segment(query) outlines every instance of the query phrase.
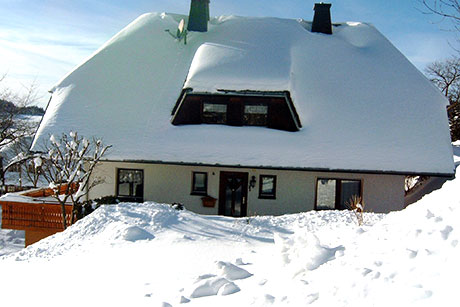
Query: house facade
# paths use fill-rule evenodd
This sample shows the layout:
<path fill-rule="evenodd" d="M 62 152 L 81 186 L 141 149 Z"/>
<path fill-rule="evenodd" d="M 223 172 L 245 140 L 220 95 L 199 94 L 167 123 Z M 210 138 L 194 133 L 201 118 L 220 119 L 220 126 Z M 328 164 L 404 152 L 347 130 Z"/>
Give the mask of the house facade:
<path fill-rule="evenodd" d="M 344 209 L 353 195 L 362 197 L 368 211 L 387 212 L 404 208 L 404 175 L 453 176 L 454 168 L 445 106 L 448 102 L 413 65 L 381 34 L 370 24 L 356 22 L 330 23 L 330 4 L 316 4 L 313 22 L 302 20 L 224 16 L 209 19 L 209 0 L 193 0 L 190 16 L 151 13 L 141 16 L 106 43 L 92 56 L 63 78 L 52 90 L 52 96 L 31 148 L 36 151 L 51 135 L 75 131 L 87 137 L 97 137 L 113 147 L 97 170 L 97 175 L 106 177 L 105 182 L 90 193 L 90 199 L 111 194 L 129 201 L 179 202 L 197 213 L 236 216 L 295 213 L 309 210 Z"/>
<path fill-rule="evenodd" d="M 102 175 L 105 179 L 105 183 L 96 187 L 90 194 L 90 199 L 106 195 L 116 195 L 126 201 L 154 200 L 163 203 L 182 203 L 189 210 L 202 214 L 216 214 L 233 216 L 278 215 L 324 209 L 345 209 L 345 203 L 354 194 L 362 196 L 368 210 L 372 212 L 387 212 L 404 208 L 404 175 L 323 172 L 313 171 L 245 168 L 193 165 L 178 165 L 147 163 L 103 162 L 98 169 L 97 175 Z"/>

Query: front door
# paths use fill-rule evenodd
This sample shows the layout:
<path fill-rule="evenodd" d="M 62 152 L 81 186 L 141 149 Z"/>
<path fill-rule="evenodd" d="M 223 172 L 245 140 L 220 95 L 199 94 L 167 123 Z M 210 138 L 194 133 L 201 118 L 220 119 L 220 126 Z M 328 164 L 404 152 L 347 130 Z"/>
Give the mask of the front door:
<path fill-rule="evenodd" d="M 247 203 L 248 181 L 248 173 L 234 172 L 221 172 L 220 175 L 219 207 L 219 214 L 221 215 L 237 217 L 243 217 L 247 215 Z"/>

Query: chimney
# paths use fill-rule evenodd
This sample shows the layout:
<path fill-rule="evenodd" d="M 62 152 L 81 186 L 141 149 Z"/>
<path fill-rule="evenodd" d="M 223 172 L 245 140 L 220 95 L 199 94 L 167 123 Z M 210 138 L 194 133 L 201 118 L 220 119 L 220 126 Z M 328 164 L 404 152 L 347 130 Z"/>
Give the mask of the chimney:
<path fill-rule="evenodd" d="M 314 12 L 315 10 L 312 26 L 312 32 L 317 32 L 327 34 L 332 34 L 332 26 L 331 22 L 330 9 L 331 5 L 330 3 L 326 3 L 320 2 L 322 3 L 315 3 L 314 8 Z"/>
<path fill-rule="evenodd" d="M 207 32 L 208 22 L 210 18 L 209 13 L 209 6 L 210 0 L 192 0 L 190 10 L 188 23 L 187 30 L 190 31 Z"/>

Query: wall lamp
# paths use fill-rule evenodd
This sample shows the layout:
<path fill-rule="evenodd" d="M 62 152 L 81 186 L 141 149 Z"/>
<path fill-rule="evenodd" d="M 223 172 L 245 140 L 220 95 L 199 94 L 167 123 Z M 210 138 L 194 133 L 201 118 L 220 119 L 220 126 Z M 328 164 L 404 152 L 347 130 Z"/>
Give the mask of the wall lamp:
<path fill-rule="evenodd" d="M 251 189 L 255 188 L 256 184 L 256 177 L 254 176 L 252 176 L 250 181 L 249 184 L 249 191 L 251 191 Z"/>

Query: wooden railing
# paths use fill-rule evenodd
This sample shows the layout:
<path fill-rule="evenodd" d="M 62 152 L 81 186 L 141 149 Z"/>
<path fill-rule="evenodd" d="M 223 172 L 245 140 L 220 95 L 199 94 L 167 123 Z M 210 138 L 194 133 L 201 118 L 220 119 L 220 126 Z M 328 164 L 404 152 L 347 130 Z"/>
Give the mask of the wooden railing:
<path fill-rule="evenodd" d="M 37 189 L 28 191 L 21 193 L 21 195 L 31 197 L 46 197 L 55 195 L 55 191 L 53 189 L 49 188 L 43 188 L 41 189 Z M 79 184 L 77 183 L 72 183 L 69 194 L 73 194 L 74 193 L 78 190 Z M 62 186 L 60 186 L 60 189 L 59 194 L 64 194 L 67 188 L 67 184 L 62 184 Z"/>
<path fill-rule="evenodd" d="M 9 229 L 25 230 L 32 229 L 57 229 L 61 230 L 63 229 L 61 204 L 43 204 L 31 203 L 9 202 L 2 202 L 2 228 Z M 68 226 L 71 222 L 71 213 L 72 207 L 68 205 L 65 206 L 66 214 L 66 220 Z"/>

